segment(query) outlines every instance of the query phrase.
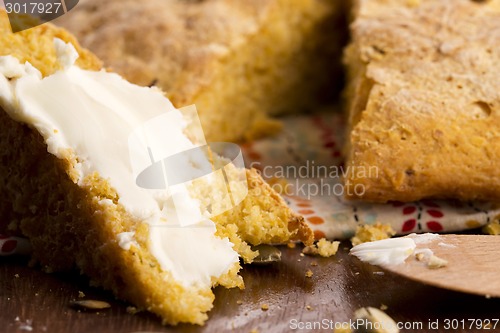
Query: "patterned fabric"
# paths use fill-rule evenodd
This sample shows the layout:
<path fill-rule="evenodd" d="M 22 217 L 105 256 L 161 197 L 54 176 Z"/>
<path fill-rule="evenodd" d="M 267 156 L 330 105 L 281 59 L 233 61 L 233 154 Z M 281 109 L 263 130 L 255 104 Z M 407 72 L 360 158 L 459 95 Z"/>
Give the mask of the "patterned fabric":
<path fill-rule="evenodd" d="M 483 203 L 473 202 L 465 203 L 449 200 L 423 200 L 418 202 L 406 203 L 393 202 L 388 204 L 374 204 L 358 202 L 349 202 L 343 199 L 342 172 L 357 172 L 344 165 L 341 154 L 344 123 L 342 117 L 336 113 L 326 113 L 319 116 L 295 116 L 284 119 L 285 129 L 280 135 L 244 145 L 246 167 L 252 166 L 260 170 L 265 179 L 271 179 L 272 186 L 283 194 L 293 209 L 305 216 L 317 238 L 344 239 L 353 235 L 358 224 L 371 224 L 378 222 L 391 225 L 398 234 L 429 232 L 454 232 L 479 227 L 495 219 L 500 217 L 500 205 L 492 203 Z M 278 181 L 284 177 L 286 181 Z M 367 173 L 371 170 L 361 170 Z"/>
<path fill-rule="evenodd" d="M 455 232 L 480 227 L 495 219 L 500 219 L 500 205 L 492 203 L 479 203 L 475 202 L 463 203 L 455 201 L 430 200 L 408 203 L 373 204 L 358 202 L 349 202 L 343 199 L 343 188 L 340 175 L 348 169 L 344 166 L 341 154 L 344 123 L 342 117 L 338 114 L 329 112 L 318 116 L 294 116 L 284 119 L 285 129 L 280 135 L 243 145 L 246 166 L 256 168 L 285 198 L 292 208 L 304 216 L 313 230 L 317 239 L 324 237 L 331 239 L 344 239 L 352 237 L 358 224 L 371 224 L 378 222 L 391 225 L 398 234 L 429 232 Z M 28 254 L 32 248 L 26 239 L 15 237 L 7 237 L 0 235 L 0 256 L 16 254 Z"/>
<path fill-rule="evenodd" d="M 15 255 L 13 254 L 24 255 L 31 253 L 31 246 L 28 240 L 23 238 L 15 237 L 11 237 L 0 235 L 0 256 Z"/>

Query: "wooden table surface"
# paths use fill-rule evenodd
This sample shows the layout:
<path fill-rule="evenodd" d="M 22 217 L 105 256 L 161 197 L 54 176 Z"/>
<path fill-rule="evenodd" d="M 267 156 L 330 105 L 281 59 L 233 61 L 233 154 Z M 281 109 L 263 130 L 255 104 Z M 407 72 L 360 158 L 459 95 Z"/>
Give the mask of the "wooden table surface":
<path fill-rule="evenodd" d="M 469 329 L 469 320 L 500 319 L 500 299 L 492 299 L 453 292 L 422 285 L 399 277 L 375 267 L 363 263 L 348 255 L 347 243 L 343 243 L 338 254 L 333 258 L 300 257 L 300 248 L 292 249 L 281 247 L 283 254 L 282 262 L 266 266 L 246 265 L 242 271 L 246 284 L 246 290 L 217 288 L 214 307 L 205 326 L 182 325 L 175 327 L 164 327 L 156 317 L 147 313 L 129 314 L 126 310 L 127 304 L 115 301 L 110 293 L 94 288 L 88 287 L 86 279 L 75 273 L 59 274 L 46 274 L 36 269 L 26 267 L 26 258 L 0 257 L 0 332 L 36 332 L 75 332 L 249 332 L 253 329 L 263 332 L 333 332 L 329 329 L 318 330 L 294 329 L 300 324 L 305 325 L 309 322 L 325 320 L 327 326 L 348 322 L 357 308 L 366 306 L 379 307 L 383 304 L 388 307 L 386 311 L 395 320 L 410 326 L 422 324 L 422 328 L 401 330 L 401 332 L 500 332 L 500 323 L 493 329 Z M 71 300 L 78 299 L 79 291 L 85 292 L 85 299 L 105 300 L 112 305 L 110 309 L 93 312 L 78 311 L 68 306 Z M 314 274 L 310 279 L 304 275 L 309 268 Z M 269 305 L 269 311 L 263 311 L 260 306 L 265 303 Z M 430 327 L 429 322 L 439 325 Z M 450 329 L 445 329 L 448 322 Z"/>

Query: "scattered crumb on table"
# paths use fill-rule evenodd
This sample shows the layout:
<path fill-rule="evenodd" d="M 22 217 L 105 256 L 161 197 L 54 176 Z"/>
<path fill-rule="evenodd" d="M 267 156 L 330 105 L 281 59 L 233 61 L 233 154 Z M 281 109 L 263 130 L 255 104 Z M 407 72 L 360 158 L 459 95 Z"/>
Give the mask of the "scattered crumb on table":
<path fill-rule="evenodd" d="M 261 310 L 265 311 L 269 310 L 269 305 L 265 303 L 261 305 Z"/>
<path fill-rule="evenodd" d="M 334 333 L 353 333 L 353 331 L 349 328 L 336 328 L 335 330 L 334 328 Z"/>
<path fill-rule="evenodd" d="M 313 255 L 319 255 L 323 257 L 330 257 L 336 254 L 337 253 L 340 242 L 336 241 L 332 241 L 332 242 L 329 241 L 324 238 L 323 238 L 314 244 L 310 246 L 305 247 L 302 252 L 304 253 L 302 254 Z"/>
<path fill-rule="evenodd" d="M 388 224 L 376 223 L 372 225 L 361 225 L 356 227 L 355 236 L 351 238 L 351 242 L 353 246 L 358 245 L 362 243 L 375 241 L 389 238 L 395 235 L 395 232 L 392 227 Z"/>
<path fill-rule="evenodd" d="M 359 309 L 355 311 L 354 316 L 355 321 L 361 320 L 362 323 L 366 323 L 366 326 L 379 327 L 376 332 L 379 333 L 398 333 L 399 330 L 395 321 L 391 317 L 381 310 L 371 307 L 365 307 Z M 368 327 L 362 327 L 359 326 L 356 328 L 362 332 L 366 331 L 371 332 Z"/>
<path fill-rule="evenodd" d="M 498 220 L 494 220 L 483 227 L 483 229 L 482 229 L 485 234 L 494 235 L 500 235 L 500 221 Z"/>
<path fill-rule="evenodd" d="M 415 253 L 415 257 L 417 261 L 423 261 L 425 258 L 425 254 L 421 252 L 416 254 Z"/>
<path fill-rule="evenodd" d="M 110 308 L 111 306 L 108 302 L 96 300 L 77 300 L 70 302 L 70 305 L 81 309 L 94 310 L 100 310 Z M 99 314 L 99 312 L 96 313 Z"/>
<path fill-rule="evenodd" d="M 434 255 L 432 255 L 429 259 L 427 266 L 432 269 L 435 269 L 445 267 L 447 266 L 448 262 L 447 260 L 441 258 Z"/>
<path fill-rule="evenodd" d="M 134 315 L 139 312 L 138 308 L 134 306 L 127 306 L 126 311 L 128 313 Z"/>
<path fill-rule="evenodd" d="M 305 274 L 305 275 L 307 278 L 311 278 L 312 277 L 314 273 L 310 270 L 307 270 Z"/>

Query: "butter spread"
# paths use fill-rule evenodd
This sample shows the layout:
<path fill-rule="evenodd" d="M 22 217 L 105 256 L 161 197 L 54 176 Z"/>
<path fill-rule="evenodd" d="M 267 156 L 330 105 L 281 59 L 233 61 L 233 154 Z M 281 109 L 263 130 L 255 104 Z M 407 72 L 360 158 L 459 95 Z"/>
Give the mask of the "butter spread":
<path fill-rule="evenodd" d="M 432 242 L 440 239 L 440 235 L 431 233 L 417 234 L 413 233 L 403 237 L 387 239 L 364 243 L 354 246 L 350 251 L 351 254 L 357 257 L 362 261 L 364 261 L 374 265 L 396 265 L 404 263 L 407 258 L 413 254 L 428 258 L 432 256 L 433 254 L 432 250 L 425 248 L 417 248 L 418 246 Z"/>
<path fill-rule="evenodd" d="M 364 261 L 374 265 L 397 265 L 402 263 L 414 252 L 416 245 L 414 240 L 406 237 L 400 238 L 393 238 L 364 243 L 354 246 L 350 251 L 351 254 L 357 257 L 362 261 Z"/>
<path fill-rule="evenodd" d="M 151 146 L 161 147 L 163 153 L 173 154 L 196 147 L 184 133 L 186 123 L 182 115 L 158 89 L 133 85 L 116 74 L 103 71 L 87 71 L 73 65 L 78 56 L 73 46 L 55 38 L 55 48 L 62 70 L 43 78 L 39 71 L 28 63 L 22 64 L 12 56 L 0 56 L 0 104 L 12 118 L 38 130 L 47 144 L 48 152 L 63 160 L 70 151 L 77 157 L 78 185 L 86 186 L 86 177 L 96 172 L 110 183 L 119 195 L 119 201 L 133 217 L 150 225 L 150 250 L 164 270 L 171 272 L 174 278 L 184 285 L 211 286 L 211 277 L 217 277 L 227 272 L 230 267 L 239 260 L 228 239 L 215 236 L 215 224 L 201 212 L 198 201 L 183 193 L 177 193 L 175 209 L 182 210 L 180 216 L 190 216 L 199 222 L 183 227 L 167 218 L 173 212 L 168 203 L 172 195 L 168 190 L 147 190 L 136 185 L 128 143 L 129 136 L 138 126 L 162 114 L 168 115 L 169 123 L 161 131 L 162 135 L 149 137 Z M 132 230 L 120 235 L 116 241 L 127 251 L 134 242 Z M 188 163 L 186 167 L 196 168 L 196 163 Z M 108 201 L 101 200 L 103 207 L 112 203 Z"/>

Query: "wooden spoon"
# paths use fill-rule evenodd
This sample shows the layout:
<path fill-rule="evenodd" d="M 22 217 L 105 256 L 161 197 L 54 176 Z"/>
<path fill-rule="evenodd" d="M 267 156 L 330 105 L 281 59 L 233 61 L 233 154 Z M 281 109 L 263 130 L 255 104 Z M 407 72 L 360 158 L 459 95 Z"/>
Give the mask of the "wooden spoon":
<path fill-rule="evenodd" d="M 487 235 L 440 235 L 438 238 L 423 244 L 417 244 L 416 253 L 421 249 L 430 249 L 434 255 L 448 262 L 445 266 L 437 268 L 430 268 L 428 260 L 417 260 L 415 254 L 409 256 L 404 263 L 396 265 L 381 265 L 384 269 L 413 280 L 437 287 L 468 293 L 482 295 L 488 297 L 500 297 L 500 237 Z"/>

